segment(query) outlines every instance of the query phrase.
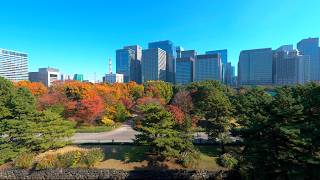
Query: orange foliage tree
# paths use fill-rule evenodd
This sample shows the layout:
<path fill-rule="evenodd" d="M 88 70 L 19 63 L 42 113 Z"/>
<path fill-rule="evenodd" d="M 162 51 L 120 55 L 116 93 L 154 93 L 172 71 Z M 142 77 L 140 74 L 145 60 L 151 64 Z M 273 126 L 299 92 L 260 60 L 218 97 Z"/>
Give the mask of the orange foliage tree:
<path fill-rule="evenodd" d="M 15 85 L 17 87 L 24 87 L 28 89 L 29 89 L 29 90 L 34 96 L 38 97 L 46 93 L 48 90 L 46 86 L 39 82 L 20 81 L 18 82 L 16 82 Z"/>

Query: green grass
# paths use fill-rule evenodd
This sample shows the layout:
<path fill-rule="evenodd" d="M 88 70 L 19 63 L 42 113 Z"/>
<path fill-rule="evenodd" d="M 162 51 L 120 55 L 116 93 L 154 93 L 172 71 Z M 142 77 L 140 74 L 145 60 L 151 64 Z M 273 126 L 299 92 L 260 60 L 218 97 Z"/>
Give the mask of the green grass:
<path fill-rule="evenodd" d="M 76 127 L 76 132 L 79 133 L 92 133 L 107 132 L 115 129 L 119 126 L 109 127 L 104 125 L 94 126 L 87 125 L 83 125 L 81 126 L 77 128 Z"/>

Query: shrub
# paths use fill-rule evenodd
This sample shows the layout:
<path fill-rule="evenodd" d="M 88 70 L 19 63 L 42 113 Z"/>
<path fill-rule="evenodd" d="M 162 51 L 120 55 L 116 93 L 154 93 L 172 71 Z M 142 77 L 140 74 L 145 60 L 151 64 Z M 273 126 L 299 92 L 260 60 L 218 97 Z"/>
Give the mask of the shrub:
<path fill-rule="evenodd" d="M 221 155 L 218 160 L 218 162 L 221 166 L 232 169 L 233 168 L 238 164 L 238 160 L 231 155 L 231 154 L 226 153 L 222 155 Z"/>
<path fill-rule="evenodd" d="M 15 160 L 14 161 L 14 167 L 18 168 L 27 169 L 32 167 L 34 158 L 35 158 L 35 155 L 32 153 L 25 152 L 17 156 Z"/>
<path fill-rule="evenodd" d="M 36 165 L 36 170 L 51 169 L 57 167 L 57 155 L 55 154 L 47 154 L 41 157 L 41 158 L 37 160 Z"/>
<path fill-rule="evenodd" d="M 102 150 L 99 148 L 95 148 L 90 150 L 85 153 L 81 160 L 82 162 L 83 163 L 89 167 L 93 167 L 96 163 L 102 161 L 104 158 L 104 154 L 103 150 Z"/>
<path fill-rule="evenodd" d="M 85 153 L 86 152 L 75 150 L 77 151 L 72 151 L 61 154 L 58 154 L 57 159 L 58 159 L 58 163 L 57 166 L 60 167 L 64 168 L 75 167 L 79 162 L 81 158 Z"/>
<path fill-rule="evenodd" d="M 102 120 L 101 120 L 103 124 L 109 127 L 111 127 L 115 125 L 115 122 L 107 116 L 104 116 Z"/>
<path fill-rule="evenodd" d="M 199 161 L 199 152 L 195 151 L 196 152 L 188 152 L 182 153 L 182 154 L 179 161 L 180 161 L 181 165 L 187 168 L 193 168 L 197 166 Z"/>

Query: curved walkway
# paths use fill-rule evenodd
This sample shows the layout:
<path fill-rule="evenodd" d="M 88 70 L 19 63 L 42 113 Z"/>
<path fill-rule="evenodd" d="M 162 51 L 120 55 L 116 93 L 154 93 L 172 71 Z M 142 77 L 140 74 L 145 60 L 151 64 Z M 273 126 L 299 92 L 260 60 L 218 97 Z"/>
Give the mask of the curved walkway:
<path fill-rule="evenodd" d="M 112 131 L 107 132 L 95 133 L 75 133 L 75 134 L 71 139 L 72 142 L 76 144 L 87 143 L 105 143 L 116 142 L 127 143 L 133 142 L 133 140 L 138 132 L 133 129 L 129 124 L 123 124 L 122 126 Z"/>

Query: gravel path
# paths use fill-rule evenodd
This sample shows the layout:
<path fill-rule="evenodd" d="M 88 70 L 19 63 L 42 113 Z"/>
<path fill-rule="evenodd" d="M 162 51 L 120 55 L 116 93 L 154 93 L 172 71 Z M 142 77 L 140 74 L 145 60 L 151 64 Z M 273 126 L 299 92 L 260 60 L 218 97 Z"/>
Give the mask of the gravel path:
<path fill-rule="evenodd" d="M 95 133 L 76 133 L 71 139 L 72 142 L 76 144 L 87 143 L 99 143 L 118 142 L 133 142 L 133 140 L 138 132 L 133 129 L 129 124 L 123 124 L 122 126 L 112 131 L 107 132 Z"/>

